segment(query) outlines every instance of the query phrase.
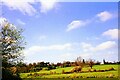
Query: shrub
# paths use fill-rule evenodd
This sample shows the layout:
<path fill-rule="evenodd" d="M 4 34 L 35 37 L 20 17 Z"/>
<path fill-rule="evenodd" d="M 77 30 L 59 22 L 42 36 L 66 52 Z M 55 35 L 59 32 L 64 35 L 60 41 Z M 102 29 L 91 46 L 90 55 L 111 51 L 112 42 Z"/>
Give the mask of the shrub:
<path fill-rule="evenodd" d="M 88 72 L 97 72 L 97 70 L 95 69 L 88 69 Z"/>
<path fill-rule="evenodd" d="M 70 72 L 81 72 L 82 68 L 81 66 L 77 66 L 73 68 Z"/>
<path fill-rule="evenodd" d="M 93 72 L 96 72 L 96 69 L 93 69 Z"/>
<path fill-rule="evenodd" d="M 54 71 L 53 74 L 56 74 L 56 71 Z"/>
<path fill-rule="evenodd" d="M 91 69 L 87 70 L 90 72 L 91 72 Z"/>
<path fill-rule="evenodd" d="M 98 72 L 104 72 L 106 70 L 98 70 Z"/>
<path fill-rule="evenodd" d="M 107 70 L 116 70 L 112 67 Z"/>
<path fill-rule="evenodd" d="M 53 74 L 52 70 L 51 72 L 50 70 L 50 74 Z"/>

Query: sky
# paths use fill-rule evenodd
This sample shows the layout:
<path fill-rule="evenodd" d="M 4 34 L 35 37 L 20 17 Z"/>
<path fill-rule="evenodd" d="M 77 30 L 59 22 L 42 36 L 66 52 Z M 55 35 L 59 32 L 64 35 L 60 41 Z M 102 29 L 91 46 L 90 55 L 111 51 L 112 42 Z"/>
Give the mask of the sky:
<path fill-rule="evenodd" d="M 24 30 L 23 35 L 27 44 L 25 47 L 24 53 L 25 59 L 24 57 L 24 62 L 28 63 L 45 61 L 46 62 L 52 62 L 57 63 L 55 62 L 71 61 L 75 61 L 76 58 L 80 56 L 85 59 L 94 59 L 94 60 L 102 62 L 103 59 L 106 59 L 106 61 L 118 61 L 118 9 L 118 3 L 116 2 L 66 2 L 62 2 L 54 0 L 51 1 L 47 0 L 32 0 L 24 2 L 24 0 L 19 1 L 7 0 L 3 0 L 1 8 L 2 8 L 0 18 L 0 22 L 1 24 L 3 19 L 7 19 L 10 23 L 12 23 L 16 26 L 20 27 Z"/>

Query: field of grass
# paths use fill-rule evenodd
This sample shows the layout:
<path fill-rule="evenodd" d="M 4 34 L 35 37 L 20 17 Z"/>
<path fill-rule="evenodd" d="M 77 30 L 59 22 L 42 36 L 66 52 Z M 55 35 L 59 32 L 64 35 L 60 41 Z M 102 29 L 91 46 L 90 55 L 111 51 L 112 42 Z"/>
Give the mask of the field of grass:
<path fill-rule="evenodd" d="M 74 67 L 59 68 L 51 70 L 42 70 L 38 72 L 24 73 L 22 73 L 20 74 L 21 78 L 24 78 L 22 79 L 27 78 L 37 78 L 35 79 L 40 78 L 92 78 L 90 77 L 94 78 L 95 77 L 100 78 L 104 78 L 109 77 L 118 78 L 118 65 L 97 65 L 93 66 L 93 69 L 99 70 L 103 70 L 108 69 L 112 67 L 116 70 L 111 71 L 99 72 L 85 72 L 81 73 L 79 72 L 77 73 L 73 72 L 75 73 L 66 74 L 62 74 L 63 69 L 65 72 L 69 72 L 70 70 L 74 68 Z M 88 67 L 85 67 L 81 70 L 83 71 L 87 71 L 91 68 Z"/>

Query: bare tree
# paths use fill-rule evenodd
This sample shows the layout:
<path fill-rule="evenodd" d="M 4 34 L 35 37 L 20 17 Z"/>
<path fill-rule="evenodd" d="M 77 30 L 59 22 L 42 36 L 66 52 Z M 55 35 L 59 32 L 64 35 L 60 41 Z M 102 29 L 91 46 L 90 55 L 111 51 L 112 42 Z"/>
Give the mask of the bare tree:
<path fill-rule="evenodd" d="M 95 60 L 91 59 L 90 59 L 87 61 L 86 62 L 89 66 L 92 70 L 93 65 L 95 64 Z"/>
<path fill-rule="evenodd" d="M 78 56 L 80 57 L 77 57 L 76 61 L 75 59 L 75 64 L 76 66 L 80 66 L 83 67 L 84 63 L 83 65 L 83 61 L 82 57 Z"/>

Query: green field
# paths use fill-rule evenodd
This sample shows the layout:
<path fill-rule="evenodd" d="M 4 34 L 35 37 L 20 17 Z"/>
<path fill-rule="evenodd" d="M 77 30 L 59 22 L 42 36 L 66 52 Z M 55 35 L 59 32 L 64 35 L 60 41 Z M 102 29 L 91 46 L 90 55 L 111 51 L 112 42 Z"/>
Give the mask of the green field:
<path fill-rule="evenodd" d="M 38 72 L 23 73 L 20 74 L 21 78 L 25 79 L 28 78 L 34 78 L 35 79 L 40 78 L 38 79 L 43 78 L 110 78 L 108 77 L 114 78 L 118 78 L 118 72 L 119 68 L 118 70 L 118 65 L 97 65 L 93 66 L 93 69 L 100 70 L 105 70 L 112 67 L 116 70 L 111 71 L 99 72 L 85 72 L 86 71 L 87 71 L 91 68 L 87 67 L 85 67 L 81 70 L 84 71 L 84 72 L 80 73 L 81 72 L 76 73 L 75 71 L 74 73 L 62 74 L 63 69 L 65 72 L 69 72 L 71 69 L 75 68 L 73 67 L 59 68 L 51 70 L 42 70 Z"/>

